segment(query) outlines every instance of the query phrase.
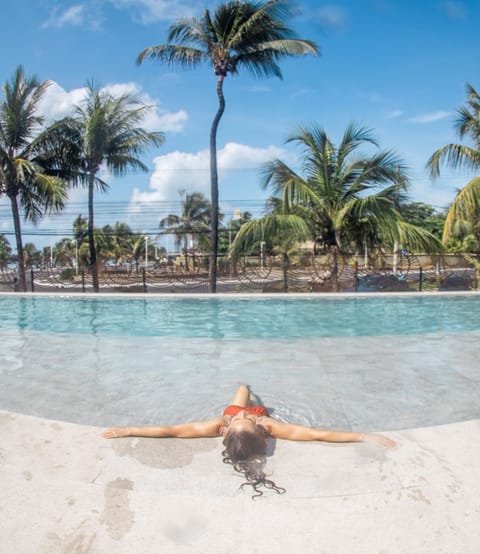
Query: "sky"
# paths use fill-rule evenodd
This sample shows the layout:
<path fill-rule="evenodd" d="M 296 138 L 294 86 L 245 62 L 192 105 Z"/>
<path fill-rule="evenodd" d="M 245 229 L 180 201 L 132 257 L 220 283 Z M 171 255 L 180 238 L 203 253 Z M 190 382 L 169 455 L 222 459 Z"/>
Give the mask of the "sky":
<path fill-rule="evenodd" d="M 262 215 L 269 192 L 261 188 L 261 165 L 277 156 L 300 172 L 302 151 L 284 141 L 301 125 L 315 124 L 325 129 L 336 145 L 351 121 L 371 129 L 381 148 L 395 151 L 409 168 L 411 201 L 427 203 L 440 210 L 448 206 L 473 175 L 442 169 L 441 176 L 433 182 L 424 167 L 431 154 L 444 144 L 462 142 L 453 128 L 457 109 L 465 103 L 467 82 L 480 90 L 480 47 L 478 40 L 480 1 L 474 0 L 300 0 L 295 4 L 302 12 L 290 22 L 299 37 L 316 41 L 322 55 L 288 59 L 281 62 L 283 78 L 258 79 L 245 72 L 225 79 L 226 111 L 220 123 L 217 140 L 220 183 L 220 201 L 225 224 L 240 211 L 249 211 L 255 216 Z M 151 108 L 142 125 L 146 128 L 166 133 L 163 146 L 146 151 L 142 158 L 149 169 L 148 173 L 130 172 L 123 178 L 114 178 L 104 169 L 101 174 L 110 186 L 108 193 L 95 193 L 95 225 L 101 226 L 121 221 L 155 239 L 160 219 L 171 213 L 179 213 L 181 194 L 199 191 L 209 197 L 209 132 L 217 107 L 215 75 L 209 66 L 188 70 L 147 60 L 140 66 L 134 63 L 139 52 L 149 46 L 165 43 L 169 25 L 180 16 L 201 16 L 205 7 L 213 11 L 219 2 L 204 0 L 21 0 L 2 4 L 3 27 L 0 36 L 0 84 L 9 81 L 18 65 L 22 65 L 26 73 L 51 82 L 39 109 L 48 122 L 71 113 L 72 107 L 82 101 L 87 82 L 92 81 L 115 94 L 128 91 L 138 95 Z M 72 222 L 78 214 L 87 215 L 86 190 L 72 189 L 63 215 L 45 218 L 36 228 L 24 224 L 24 242 L 33 242 L 39 247 L 51 244 L 72 233 Z M 4 197 L 0 201 L 0 229 L 14 245 L 10 207 Z M 366 148 L 360 152 L 368 155 L 374 151 Z"/>

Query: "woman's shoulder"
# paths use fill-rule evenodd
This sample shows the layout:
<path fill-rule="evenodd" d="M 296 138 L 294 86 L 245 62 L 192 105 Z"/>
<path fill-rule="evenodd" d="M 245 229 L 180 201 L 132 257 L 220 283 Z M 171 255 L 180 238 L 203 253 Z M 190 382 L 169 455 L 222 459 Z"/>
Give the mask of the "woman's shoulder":
<path fill-rule="evenodd" d="M 264 416 L 259 418 L 258 419 L 258 424 L 262 427 L 263 427 L 267 434 L 270 435 L 272 434 L 272 431 L 275 425 L 279 422 L 273 418 L 269 416 Z"/>

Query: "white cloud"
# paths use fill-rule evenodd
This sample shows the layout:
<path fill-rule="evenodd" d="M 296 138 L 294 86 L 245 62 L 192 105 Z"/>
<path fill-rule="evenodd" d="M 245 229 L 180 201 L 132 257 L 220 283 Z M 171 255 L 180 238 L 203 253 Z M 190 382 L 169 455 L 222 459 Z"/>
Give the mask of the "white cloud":
<path fill-rule="evenodd" d="M 150 109 L 151 118 L 147 113 L 144 124 L 147 129 L 158 130 L 165 132 L 178 133 L 184 130 L 187 119 L 188 121 L 188 116 L 187 112 L 183 110 L 173 113 L 162 112 L 158 113 Z"/>
<path fill-rule="evenodd" d="M 299 89 L 291 94 L 291 98 L 296 98 L 298 97 L 307 95 L 312 93 L 313 91 L 314 90 L 308 87 L 306 87 L 304 88 Z"/>
<path fill-rule="evenodd" d="M 154 23 L 160 21 L 170 21 L 182 17 L 192 16 L 201 12 L 203 5 L 197 0 L 104 0 L 103 5 L 107 3 L 119 10 L 126 10 L 134 21 L 144 24 Z M 42 28 L 55 28 L 59 29 L 67 26 L 84 27 L 97 31 L 102 25 L 104 17 L 101 3 L 96 0 L 86 0 L 82 3 L 75 4 L 67 8 L 54 7 L 46 21 L 42 23 Z"/>
<path fill-rule="evenodd" d="M 271 146 L 264 148 L 256 148 L 236 143 L 230 142 L 225 145 L 218 153 L 218 165 L 220 170 L 225 171 L 232 169 L 243 169 L 247 168 L 252 169 L 258 168 L 261 164 L 275 157 L 279 157 L 283 154 L 283 150 L 277 147 Z"/>
<path fill-rule="evenodd" d="M 151 23 L 163 20 L 171 20 L 180 17 L 187 17 L 192 16 L 200 10 L 200 3 L 195 0 L 108 0 L 112 5 L 118 9 L 126 9 L 131 13 L 133 18 L 138 21 L 145 24 Z"/>
<path fill-rule="evenodd" d="M 435 122 L 446 118 L 453 114 L 452 112 L 444 111 L 438 111 L 419 115 L 408 119 L 409 122 L 414 123 L 422 123 L 420 124 Z"/>
<path fill-rule="evenodd" d="M 158 102 L 142 90 L 135 82 L 111 84 L 103 89 L 114 96 L 119 96 L 123 94 L 132 94 L 137 96 L 145 104 L 152 107 L 146 111 L 142 126 L 149 130 L 176 133 L 183 130 L 188 119 L 188 115 L 183 109 L 176 112 L 170 112 L 158 106 Z M 73 106 L 80 104 L 86 96 L 87 91 L 86 87 L 66 91 L 54 81 L 48 88 L 39 106 L 40 113 L 45 117 L 47 122 L 62 118 L 73 114 Z"/>
<path fill-rule="evenodd" d="M 68 116 L 72 115 L 73 107 L 81 102 L 85 98 L 86 89 L 84 88 L 73 89 L 68 92 L 55 82 L 51 82 L 39 104 L 39 113 L 46 119 L 47 123 Z"/>
<path fill-rule="evenodd" d="M 65 26 L 72 26 L 76 27 L 85 26 L 94 29 L 98 29 L 102 21 L 98 11 L 93 5 L 81 4 L 77 4 L 69 7 L 69 8 L 62 10 L 58 7 L 54 7 L 48 19 L 42 24 L 42 28 L 62 28 Z"/>
<path fill-rule="evenodd" d="M 404 112 L 400 110 L 396 109 L 398 110 L 393 110 L 388 113 L 387 114 L 387 118 L 392 119 L 398 118 L 398 117 L 402 116 Z"/>
<path fill-rule="evenodd" d="M 184 109 L 177 112 L 170 112 L 157 106 L 157 102 L 147 93 L 142 91 L 136 83 L 131 82 L 105 86 L 105 90 L 114 96 L 119 96 L 126 93 L 135 95 L 146 105 L 152 109 L 146 110 L 144 120 L 142 124 L 147 130 L 177 133 L 183 130 L 188 119 L 188 114 Z"/>
<path fill-rule="evenodd" d="M 179 198 L 179 191 L 184 189 L 187 193 L 198 192 L 210 197 L 210 173 L 209 169 L 210 157 L 208 150 L 203 150 L 193 153 L 176 151 L 154 158 L 155 169 L 150 179 L 149 191 L 143 192 L 136 187 L 133 191 L 130 203 L 130 214 L 134 220 L 136 216 L 141 216 L 143 210 L 148 211 L 148 205 L 155 203 L 177 202 Z M 285 160 L 285 152 L 278 147 L 256 148 L 246 145 L 230 142 L 217 152 L 220 183 L 230 178 L 238 178 L 238 170 L 256 170 L 265 162 L 281 155 Z"/>

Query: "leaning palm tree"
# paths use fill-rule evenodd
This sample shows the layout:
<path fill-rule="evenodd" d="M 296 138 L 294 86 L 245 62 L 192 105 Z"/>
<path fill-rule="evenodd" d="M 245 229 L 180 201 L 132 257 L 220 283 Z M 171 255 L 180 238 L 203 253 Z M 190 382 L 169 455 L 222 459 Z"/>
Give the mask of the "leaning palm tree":
<path fill-rule="evenodd" d="M 181 18 L 170 26 L 166 44 L 154 46 L 144 49 L 137 58 L 138 64 L 147 58 L 173 65 L 178 64 L 187 68 L 192 68 L 202 63 L 211 65 L 216 76 L 216 89 L 219 105 L 211 126 L 210 139 L 210 169 L 211 191 L 211 256 L 209 268 L 209 284 L 210 292 L 216 292 L 216 282 L 218 243 L 218 182 L 216 137 L 218 126 L 225 109 L 225 100 L 223 92 L 224 79 L 229 74 L 237 74 L 240 68 L 244 67 L 256 76 L 274 76 L 283 78 L 278 62 L 285 57 L 303 55 L 307 53 L 318 54 L 318 48 L 313 42 L 297 38 L 287 23 L 295 13 L 287 0 L 270 0 L 264 3 L 253 1 L 230 0 L 217 6 L 213 16 L 207 8 L 201 18 Z"/>
<path fill-rule="evenodd" d="M 94 235 L 94 189 L 106 191 L 109 185 L 99 177 L 99 172 L 103 164 L 116 176 L 124 175 L 129 169 L 138 169 L 144 171 L 148 169 L 138 157 L 146 148 L 152 146 L 160 146 L 164 139 L 162 132 L 148 132 L 139 125 L 142 121 L 149 106 L 144 105 L 135 95 L 126 93 L 116 97 L 106 91 L 90 83 L 87 89 L 87 95 L 83 102 L 75 108 L 74 117 L 65 119 L 58 123 L 59 132 L 69 144 L 69 149 L 78 160 L 78 170 L 75 181 L 86 186 L 88 190 L 88 237 L 90 258 L 89 263 L 92 273 L 93 287 L 94 291 L 99 291 L 97 253 Z"/>
<path fill-rule="evenodd" d="M 278 158 L 264 165 L 263 187 L 272 189 L 276 200 L 274 204 L 281 212 L 295 214 L 308 222 L 314 234 L 316 245 L 324 250 L 337 252 L 341 254 L 348 252 L 353 244 L 358 250 L 368 241 L 371 247 L 383 242 L 392 246 L 396 241 L 411 249 L 437 249 L 440 243 L 429 233 L 404 222 L 398 207 L 405 195 L 408 185 L 406 166 L 392 151 L 379 151 L 377 142 L 369 129 L 351 123 L 347 128 L 340 143 L 337 147 L 324 130 L 316 125 L 307 128 L 301 127 L 286 141 L 297 143 L 302 147 L 304 156 L 303 174 L 299 174 Z M 370 145 L 378 150 L 371 155 L 357 155 L 358 148 Z"/>
<path fill-rule="evenodd" d="M 475 171 L 480 169 L 480 95 L 471 85 L 467 83 L 467 106 L 462 107 L 457 110 L 457 118 L 455 122 L 455 126 L 461 139 L 468 137 L 472 140 L 472 146 L 451 143 L 439 148 L 430 158 L 427 163 L 427 167 L 430 171 L 432 177 L 437 178 L 440 174 L 440 164 L 444 163 L 454 169 L 466 169 Z M 475 238 L 480 245 L 480 226 L 478 222 L 480 211 L 480 176 L 476 176 L 467 183 L 458 193 L 448 212 L 444 227 L 443 238 L 444 242 L 448 241 L 454 229 L 456 221 L 470 222 L 475 229 Z"/>
<path fill-rule="evenodd" d="M 43 127 L 44 120 L 38 113 L 38 105 L 50 83 L 38 81 L 35 77 L 26 77 L 20 65 L 9 82 L 3 86 L 4 98 L 0 106 L 0 195 L 5 194 L 10 201 L 14 226 L 18 259 L 19 290 L 27 291 L 26 283 L 24 251 L 22 237 L 20 208 L 22 208 L 25 220 L 36 224 L 45 214 L 61 210 L 67 195 L 67 182 L 58 177 L 58 172 L 52 171 L 42 159 L 46 152 L 46 146 L 50 143 L 51 129 Z"/>

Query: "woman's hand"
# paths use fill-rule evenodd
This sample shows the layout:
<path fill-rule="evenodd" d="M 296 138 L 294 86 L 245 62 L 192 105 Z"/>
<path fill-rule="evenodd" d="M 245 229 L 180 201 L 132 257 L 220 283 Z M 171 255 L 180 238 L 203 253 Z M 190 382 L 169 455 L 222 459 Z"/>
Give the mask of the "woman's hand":
<path fill-rule="evenodd" d="M 394 448 L 398 445 L 395 441 L 385 436 L 380 434 L 366 433 L 362 433 L 362 442 L 364 442 L 387 448 Z"/>
<path fill-rule="evenodd" d="M 127 427 L 113 427 L 111 428 L 106 430 L 101 433 L 101 436 L 108 439 L 116 438 L 120 438 L 130 436 L 129 428 Z"/>

